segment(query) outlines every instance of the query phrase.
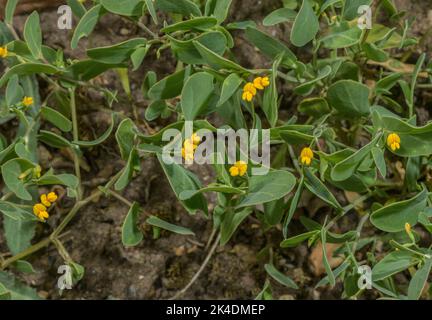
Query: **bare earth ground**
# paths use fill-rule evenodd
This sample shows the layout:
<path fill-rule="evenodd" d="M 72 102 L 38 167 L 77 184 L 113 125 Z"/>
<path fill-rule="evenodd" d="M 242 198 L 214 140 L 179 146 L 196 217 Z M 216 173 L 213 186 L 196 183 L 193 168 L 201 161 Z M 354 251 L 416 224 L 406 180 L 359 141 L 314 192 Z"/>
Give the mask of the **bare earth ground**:
<path fill-rule="evenodd" d="M 142 170 L 125 191 L 123 195 L 130 200 L 139 202 L 144 210 L 174 223 L 188 227 L 196 233 L 196 237 L 186 237 L 162 231 L 160 239 L 154 240 L 151 229 L 143 225 L 146 235 L 144 240 L 138 247 L 126 248 L 121 244 L 121 226 L 128 209 L 125 205 L 112 198 L 102 198 L 82 209 L 70 225 L 63 240 L 66 248 L 74 260 L 85 267 L 85 276 L 73 290 L 67 290 L 60 296 L 56 286 L 58 276 L 57 269 L 64 262 L 52 246 L 29 259 L 37 271 L 35 275 L 28 276 L 20 275 L 21 279 L 35 287 L 42 296 L 51 299 L 168 299 L 185 285 L 198 269 L 207 254 L 203 247 L 211 233 L 212 223 L 202 215 L 189 216 L 177 201 L 155 158 L 149 158 L 142 161 Z M 272 282 L 274 297 L 278 299 L 331 299 L 340 297 L 342 288 L 340 283 L 333 290 L 313 288 L 323 275 L 316 251 L 304 245 L 294 249 L 277 250 L 281 237 L 281 231 L 276 229 L 264 235 L 254 217 L 246 221 L 228 244 L 218 249 L 202 275 L 183 297 L 191 299 L 252 299 L 262 290 L 266 277 L 263 266 L 268 260 L 268 253 L 264 248 L 269 245 L 277 249 L 273 252 L 276 266 L 296 281 L 301 289 L 291 290 Z M 41 13 L 45 44 L 62 48 L 69 57 L 84 57 L 84 48 L 101 46 L 119 42 L 138 35 L 145 36 L 130 23 L 108 14 L 102 19 L 90 41 L 82 39 L 78 50 L 72 51 L 69 46 L 70 32 L 56 29 L 57 11 L 50 9 Z M 87 190 L 97 185 L 122 168 L 124 164 L 119 157 L 115 141 L 111 139 L 102 146 L 85 152 L 87 169 L 82 180 L 88 181 Z M 105 103 L 100 95 L 87 87 L 80 91 L 79 107 L 81 135 L 90 139 L 104 131 L 110 120 L 109 116 L 99 108 Z M 143 77 L 148 70 L 155 70 L 159 78 L 174 71 L 175 61 L 166 51 L 158 61 L 153 51 L 139 70 L 131 74 L 131 86 L 139 107 L 140 118 L 143 117 L 147 101 L 143 100 L 140 90 Z M 260 23 L 264 16 L 281 5 L 275 0 L 234 0 L 230 16 L 233 21 L 252 19 Z M 418 18 L 413 28 L 417 36 L 425 35 L 432 27 L 432 4 L 430 0 L 395 0 L 399 8 L 406 8 L 409 15 Z M 268 62 L 241 37 L 236 37 L 235 55 L 245 67 L 259 67 L 268 66 Z M 60 171 L 72 170 L 69 156 L 53 149 L 40 147 L 42 165 L 46 168 L 51 166 Z M 119 90 L 119 102 L 112 107 L 132 117 L 131 110 L 115 73 L 108 72 L 96 80 L 107 87 Z M 53 225 L 57 225 L 72 205 L 71 200 L 63 199 L 57 211 L 46 225 L 39 225 L 35 241 L 47 236 Z M 307 195 L 303 200 L 304 206 L 296 212 L 297 217 L 303 214 L 319 220 L 326 214 L 320 202 Z M 296 100 L 285 87 L 280 117 L 287 118 L 295 112 Z M 425 94 L 417 99 L 422 102 L 419 116 L 429 119 L 431 95 Z M 286 40 L 289 36 L 289 28 L 279 26 L 265 29 L 276 37 Z M 341 231 L 354 228 L 358 220 L 355 212 L 339 224 Z M 205 185 L 211 180 L 211 169 L 200 167 L 193 167 Z M 289 230 L 294 234 L 304 231 L 299 222 L 294 220 Z M 423 50 L 430 52 L 432 43 L 429 35 L 422 45 Z M 16 17 L 16 24 L 21 32 L 26 16 Z M 153 129 L 157 130 L 166 125 L 166 120 L 150 124 Z M 7 249 L 0 231 L 0 250 L 4 253 Z"/>

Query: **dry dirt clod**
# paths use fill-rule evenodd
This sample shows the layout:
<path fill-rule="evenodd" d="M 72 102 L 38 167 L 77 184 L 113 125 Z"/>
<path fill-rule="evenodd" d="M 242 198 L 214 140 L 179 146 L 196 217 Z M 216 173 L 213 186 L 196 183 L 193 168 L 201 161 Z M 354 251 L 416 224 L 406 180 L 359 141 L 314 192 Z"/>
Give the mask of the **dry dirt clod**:
<path fill-rule="evenodd" d="M 322 244 L 318 242 L 318 245 L 314 247 L 309 257 L 309 260 L 311 267 L 313 274 L 318 277 L 325 273 L 325 268 L 323 264 L 323 255 Z M 339 257 L 334 257 L 333 254 L 340 246 L 340 244 L 336 244 L 326 243 L 326 250 L 327 258 L 331 267 L 331 268 L 335 268 L 340 265 L 343 261 L 343 259 Z"/>

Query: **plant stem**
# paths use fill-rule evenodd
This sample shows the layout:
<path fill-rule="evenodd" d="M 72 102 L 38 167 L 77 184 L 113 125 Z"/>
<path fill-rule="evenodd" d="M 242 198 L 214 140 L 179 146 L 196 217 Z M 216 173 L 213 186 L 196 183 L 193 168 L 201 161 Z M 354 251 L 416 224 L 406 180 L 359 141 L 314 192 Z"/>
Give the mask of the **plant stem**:
<path fill-rule="evenodd" d="M 11 264 L 31 254 L 36 252 L 45 247 L 51 242 L 51 238 L 47 238 L 43 240 L 28 248 L 22 252 L 5 260 L 0 266 L 0 270 L 3 270 Z"/>
<path fill-rule="evenodd" d="M 182 296 L 192 285 L 198 278 L 205 268 L 216 249 L 219 243 L 221 237 L 221 233 L 219 233 L 210 250 L 202 264 L 197 272 L 187 285 L 168 300 L 175 300 Z"/>
<path fill-rule="evenodd" d="M 70 99 L 71 117 L 73 129 L 73 140 L 75 141 L 79 141 L 79 136 L 77 116 L 76 108 L 75 93 L 75 88 L 69 89 Z M 76 175 L 78 179 L 77 198 L 77 202 L 81 201 L 82 195 L 81 175 L 80 168 L 80 161 L 79 156 L 77 152 L 77 150 L 72 150 L 73 154 L 73 158 L 75 170 L 75 175 Z"/>

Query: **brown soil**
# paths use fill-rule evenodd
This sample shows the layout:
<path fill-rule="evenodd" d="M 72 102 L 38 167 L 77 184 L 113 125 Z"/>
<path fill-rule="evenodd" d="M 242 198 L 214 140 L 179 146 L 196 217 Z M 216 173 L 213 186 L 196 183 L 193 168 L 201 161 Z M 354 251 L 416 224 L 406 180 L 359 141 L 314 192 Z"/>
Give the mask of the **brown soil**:
<path fill-rule="evenodd" d="M 131 201 L 138 201 L 145 211 L 191 229 L 196 233 L 196 237 L 188 237 L 162 232 L 159 239 L 153 239 L 151 230 L 145 227 L 146 236 L 138 247 L 126 248 L 121 244 L 121 226 L 129 208 L 112 198 L 101 198 L 81 210 L 67 229 L 63 242 L 74 261 L 85 267 L 85 276 L 76 287 L 60 295 L 56 287 L 58 277 L 57 268 L 64 263 L 53 246 L 29 258 L 37 271 L 36 275 L 18 275 L 25 281 L 37 289 L 42 296 L 51 299 L 162 299 L 169 298 L 185 285 L 198 269 L 207 252 L 203 247 L 211 234 L 212 222 L 201 215 L 189 216 L 177 201 L 157 161 L 153 157 L 142 161 L 142 171 L 122 194 Z M 263 266 L 268 260 L 268 252 L 264 249 L 269 246 L 276 248 L 273 253 L 276 266 L 295 280 L 301 289 L 291 290 L 272 282 L 274 297 L 284 299 L 331 299 L 340 297 L 342 287 L 339 283 L 333 290 L 313 288 L 322 276 L 316 276 L 309 260 L 312 251 L 305 244 L 293 249 L 278 250 L 278 245 L 281 240 L 281 231 L 275 229 L 264 236 L 255 219 L 246 220 L 228 244 L 218 249 L 202 275 L 183 297 L 191 299 L 252 299 L 262 290 L 266 277 Z M 91 40 L 81 40 L 78 50 L 72 51 L 69 46 L 71 32 L 58 30 L 56 26 L 57 16 L 56 10 L 48 10 L 41 13 L 44 41 L 48 45 L 65 49 L 65 54 L 70 57 L 83 57 L 85 48 L 106 45 L 123 41 L 141 33 L 132 23 L 110 15 L 105 16 L 99 24 Z M 124 166 L 119 157 L 115 141 L 111 139 L 104 146 L 84 152 L 88 169 L 83 178 L 87 183 L 87 192 Z M 89 136 L 103 132 L 110 120 L 106 113 L 100 110 L 103 100 L 100 94 L 84 87 L 80 92 L 79 107 L 81 134 Z M 147 104 L 140 92 L 141 81 L 148 70 L 155 70 L 159 77 L 174 71 L 176 61 L 165 51 L 157 61 L 153 52 L 138 71 L 131 73 L 131 83 L 134 96 L 140 106 L 139 113 L 142 118 Z M 234 0 L 231 14 L 232 20 L 254 20 L 258 22 L 273 9 L 281 6 L 277 0 Z M 269 63 L 241 37 L 236 38 L 235 54 L 241 63 L 248 67 L 261 67 Z M 97 80 L 109 88 L 119 90 L 119 102 L 113 105 L 114 109 L 132 117 L 130 108 L 115 72 L 107 72 Z M 51 165 L 57 170 L 70 170 L 68 156 L 53 149 L 40 147 L 41 157 L 45 162 L 45 167 Z M 71 201 L 64 199 L 60 203 L 60 208 L 47 225 L 39 225 L 35 241 L 47 235 L 72 205 Z M 424 18 L 429 14 L 424 0 L 412 1 L 395 0 L 402 6 Z M 312 205 L 305 198 L 304 203 L 309 203 L 299 211 L 319 218 L 323 213 L 318 202 Z M 282 40 L 289 37 L 289 29 L 277 26 L 266 30 Z M 355 215 L 346 217 L 340 229 L 353 229 L 358 219 Z M 194 168 L 204 183 L 211 179 L 211 170 Z M 413 29 L 419 34 L 423 34 L 429 30 L 419 20 Z M 300 224 L 294 220 L 290 230 L 293 235 L 302 231 Z M 289 91 L 282 112 L 291 112 Z M 15 25 L 23 27 L 26 16 L 16 17 Z M 6 247 L 0 231 L 0 250 L 5 253 Z M 163 126 L 162 122 L 149 124 L 156 130 Z M 423 44 L 430 52 L 430 39 Z"/>

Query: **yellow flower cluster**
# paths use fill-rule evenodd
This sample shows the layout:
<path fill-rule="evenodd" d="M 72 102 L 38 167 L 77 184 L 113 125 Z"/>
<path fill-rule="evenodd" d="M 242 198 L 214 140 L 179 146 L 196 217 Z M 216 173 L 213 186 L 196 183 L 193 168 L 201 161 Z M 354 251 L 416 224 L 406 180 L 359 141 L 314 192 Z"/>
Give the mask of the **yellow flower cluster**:
<path fill-rule="evenodd" d="M 257 94 L 257 90 L 264 90 L 265 88 L 266 87 L 270 85 L 270 81 L 268 77 L 257 77 L 251 82 L 246 83 L 246 84 L 243 88 L 243 90 L 242 99 L 246 101 L 251 102 L 252 101 L 254 96 Z"/>
<path fill-rule="evenodd" d="M 8 55 L 8 49 L 5 47 L 0 47 L 0 57 L 2 58 L 6 58 Z"/>
<path fill-rule="evenodd" d="M 182 150 L 181 150 L 183 158 L 188 161 L 192 161 L 194 158 L 194 153 L 196 149 L 201 141 L 201 139 L 195 132 L 190 138 L 185 140 L 183 146 Z"/>
<path fill-rule="evenodd" d="M 399 135 L 395 133 L 392 133 L 388 135 L 387 140 L 387 144 L 392 151 L 395 151 L 401 148 L 400 147 L 401 140 Z"/>
<path fill-rule="evenodd" d="M 303 165 L 305 165 L 309 166 L 311 163 L 314 156 L 312 149 L 308 147 L 306 147 L 302 149 L 300 156 L 300 160 Z"/>
<path fill-rule="evenodd" d="M 34 102 L 33 98 L 31 97 L 29 97 L 25 96 L 22 101 L 22 104 L 26 107 L 27 107 L 31 106 Z"/>
<path fill-rule="evenodd" d="M 44 221 L 49 218 L 49 215 L 47 211 L 47 208 L 51 206 L 51 204 L 55 202 L 56 201 L 58 197 L 56 193 L 55 192 L 51 192 L 47 194 L 42 194 L 40 197 L 40 203 L 35 204 L 33 207 L 33 211 L 36 216 L 42 221 Z"/>
<path fill-rule="evenodd" d="M 231 176 L 235 177 L 236 176 L 243 176 L 246 174 L 247 170 L 247 164 L 243 161 L 237 161 L 234 165 L 230 167 L 229 171 Z"/>

